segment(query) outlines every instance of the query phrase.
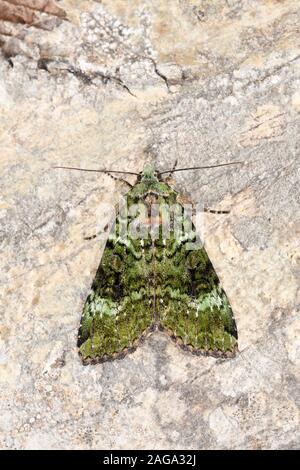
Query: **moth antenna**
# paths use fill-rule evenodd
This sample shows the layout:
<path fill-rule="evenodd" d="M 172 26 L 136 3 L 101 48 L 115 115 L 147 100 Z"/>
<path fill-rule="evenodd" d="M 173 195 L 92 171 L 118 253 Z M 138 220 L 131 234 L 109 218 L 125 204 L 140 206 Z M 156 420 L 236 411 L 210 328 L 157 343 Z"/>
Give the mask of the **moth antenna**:
<path fill-rule="evenodd" d="M 109 170 L 99 169 L 101 170 L 95 169 L 89 169 L 76 167 L 60 166 L 55 166 L 51 168 L 60 169 L 64 169 L 82 171 L 89 172 L 108 173 L 119 173 L 138 176 L 139 174 L 140 173 L 118 170 Z"/>
<path fill-rule="evenodd" d="M 232 165 L 241 164 L 245 164 L 245 162 L 239 161 L 237 162 L 231 162 L 218 164 L 214 165 L 204 166 L 200 166 L 181 168 L 175 168 L 171 170 L 173 174 L 173 172 L 183 171 L 192 170 L 207 169 L 220 167 Z M 165 171 L 159 173 L 162 175 L 170 172 L 170 170 Z"/>

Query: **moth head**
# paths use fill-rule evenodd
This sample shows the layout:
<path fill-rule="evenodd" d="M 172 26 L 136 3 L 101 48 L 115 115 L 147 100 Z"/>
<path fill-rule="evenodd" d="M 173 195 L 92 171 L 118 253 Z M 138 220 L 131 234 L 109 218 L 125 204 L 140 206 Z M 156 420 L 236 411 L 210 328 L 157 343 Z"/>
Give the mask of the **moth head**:
<path fill-rule="evenodd" d="M 158 181 L 158 174 L 154 167 L 154 165 L 150 163 L 146 163 L 141 174 L 141 180 L 150 182 L 151 181 Z"/>

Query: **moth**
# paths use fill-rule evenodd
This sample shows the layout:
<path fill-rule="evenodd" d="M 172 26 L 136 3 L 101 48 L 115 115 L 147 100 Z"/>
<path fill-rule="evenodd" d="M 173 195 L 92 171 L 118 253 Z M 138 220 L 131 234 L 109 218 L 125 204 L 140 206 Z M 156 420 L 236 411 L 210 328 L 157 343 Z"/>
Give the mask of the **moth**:
<path fill-rule="evenodd" d="M 84 364 L 96 363 L 123 357 L 134 350 L 152 331 L 161 330 L 182 348 L 196 354 L 212 355 L 219 357 L 233 357 L 237 349 L 237 329 L 230 303 L 204 247 L 203 247 L 191 221 L 188 217 L 183 216 L 183 231 L 178 234 L 173 222 L 169 220 L 167 238 L 165 234 L 160 209 L 153 217 L 153 207 L 166 207 L 175 206 L 180 211 L 179 194 L 167 184 L 151 164 L 146 164 L 137 181 L 127 194 L 127 213 L 118 213 L 112 230 L 108 237 L 101 261 L 83 310 L 78 337 L 79 353 Z M 129 233 L 124 228 L 125 218 L 126 224 L 135 227 L 135 232 Z M 154 230 L 149 230 L 149 222 L 154 216 Z M 141 235 L 135 237 L 137 231 Z"/>
<path fill-rule="evenodd" d="M 71 167 L 54 167 L 68 169 L 100 172 L 133 174 L 138 176 L 137 182 L 127 193 L 126 210 L 119 211 L 106 243 L 102 258 L 90 291 L 84 306 L 78 334 L 78 348 L 83 364 L 93 364 L 110 360 L 123 358 L 126 354 L 134 351 L 141 342 L 153 331 L 160 330 L 166 333 L 180 347 L 195 354 L 211 355 L 217 357 L 233 357 L 238 349 L 236 324 L 228 298 L 220 283 L 219 279 L 213 266 L 190 218 L 186 215 L 180 202 L 180 195 L 163 180 L 162 175 L 169 172 L 157 172 L 152 164 L 146 164 L 141 173 L 106 170 L 89 170 Z M 209 168 L 237 164 L 243 162 L 232 162 L 210 166 L 174 169 L 170 172 Z M 171 215 L 167 208 L 172 208 Z"/>

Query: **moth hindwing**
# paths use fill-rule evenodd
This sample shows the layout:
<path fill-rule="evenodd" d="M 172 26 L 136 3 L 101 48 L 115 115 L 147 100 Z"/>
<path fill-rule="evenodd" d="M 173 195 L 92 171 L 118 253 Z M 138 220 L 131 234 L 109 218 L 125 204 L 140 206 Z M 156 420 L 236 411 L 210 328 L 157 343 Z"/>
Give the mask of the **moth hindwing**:
<path fill-rule="evenodd" d="M 180 346 L 193 352 L 221 356 L 233 356 L 237 348 L 237 330 L 231 307 L 210 260 L 195 231 L 192 223 L 185 215 L 181 218 L 183 230 L 178 230 L 175 221 L 174 212 L 183 213 L 181 205 L 177 203 L 178 194 L 167 184 L 159 179 L 152 165 L 146 165 L 137 183 L 127 194 L 127 211 L 120 211 L 108 240 L 95 278 L 89 295 L 84 306 L 78 338 L 79 351 L 84 364 L 94 363 L 121 357 L 133 350 L 149 332 L 158 328 L 168 333 Z M 168 224 L 162 222 L 168 207 L 175 207 L 172 217 L 167 218 Z M 168 228 L 167 237 L 164 232 Z"/>

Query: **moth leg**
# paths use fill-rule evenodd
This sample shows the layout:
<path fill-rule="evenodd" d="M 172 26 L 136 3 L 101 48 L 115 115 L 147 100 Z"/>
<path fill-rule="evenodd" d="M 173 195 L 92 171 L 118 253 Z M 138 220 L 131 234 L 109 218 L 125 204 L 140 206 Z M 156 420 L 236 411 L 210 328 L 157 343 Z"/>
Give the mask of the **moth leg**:
<path fill-rule="evenodd" d="M 167 179 L 170 178 L 171 178 L 171 177 L 174 172 L 176 168 L 178 163 L 178 159 L 176 159 L 171 170 L 170 171 L 167 177 Z"/>
<path fill-rule="evenodd" d="M 123 183 L 124 183 L 131 188 L 134 186 L 126 180 L 120 177 L 117 177 L 108 172 L 105 172 L 105 174 L 106 174 L 112 178 L 114 180 L 119 181 Z"/>
<path fill-rule="evenodd" d="M 170 172 L 170 177 L 176 168 L 178 163 L 178 159 L 176 159 Z"/>
<path fill-rule="evenodd" d="M 217 210 L 208 208 L 204 208 L 203 211 L 203 212 L 217 214 L 229 214 L 230 212 L 230 210 Z"/>

